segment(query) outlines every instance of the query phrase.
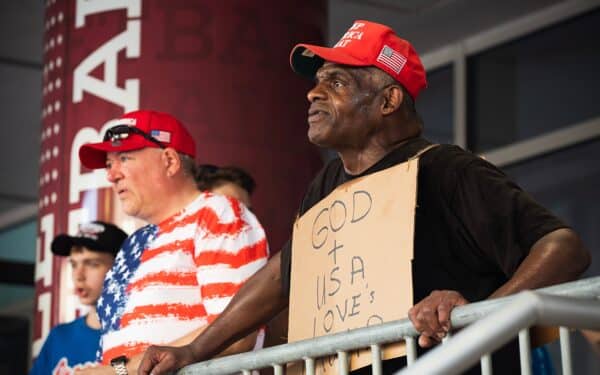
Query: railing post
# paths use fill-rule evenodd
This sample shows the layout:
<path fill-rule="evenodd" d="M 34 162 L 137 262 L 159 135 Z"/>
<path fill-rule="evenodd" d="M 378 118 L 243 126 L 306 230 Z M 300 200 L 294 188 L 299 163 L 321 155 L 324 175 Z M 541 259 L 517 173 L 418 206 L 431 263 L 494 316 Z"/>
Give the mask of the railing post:
<path fill-rule="evenodd" d="M 338 366 L 339 372 L 338 370 L 339 375 L 348 375 L 349 370 L 348 357 L 348 353 L 344 351 L 340 351 L 339 353 L 338 351 Z"/>
<path fill-rule="evenodd" d="M 280 364 L 273 364 L 274 375 L 283 375 L 283 366 Z"/>
<path fill-rule="evenodd" d="M 570 344 L 570 339 L 569 332 L 568 328 L 560 327 L 559 331 L 560 337 L 561 358 L 562 368 L 562 375 L 572 375 L 572 366 Z"/>
<path fill-rule="evenodd" d="M 315 373 L 315 361 L 313 358 L 309 358 L 309 357 L 304 359 L 305 363 L 306 373 L 306 375 L 314 375 Z"/>
<path fill-rule="evenodd" d="M 530 337 L 528 329 L 524 329 L 519 332 L 519 345 L 520 357 L 521 375 L 531 375 L 532 364 L 531 360 L 531 356 Z"/>
<path fill-rule="evenodd" d="M 407 336 L 409 337 L 405 337 L 406 348 L 407 356 L 407 366 L 411 365 L 416 361 L 417 355 L 416 343 L 416 339 L 413 337 Z"/>
<path fill-rule="evenodd" d="M 480 360 L 481 371 L 482 375 L 492 375 L 493 373 L 492 361 L 491 354 L 487 354 L 483 355 Z"/>
<path fill-rule="evenodd" d="M 371 345 L 372 363 L 372 374 L 375 375 L 381 375 L 382 373 L 382 362 L 381 364 L 382 354 L 381 348 L 379 345 L 373 344 L 375 345 Z"/>

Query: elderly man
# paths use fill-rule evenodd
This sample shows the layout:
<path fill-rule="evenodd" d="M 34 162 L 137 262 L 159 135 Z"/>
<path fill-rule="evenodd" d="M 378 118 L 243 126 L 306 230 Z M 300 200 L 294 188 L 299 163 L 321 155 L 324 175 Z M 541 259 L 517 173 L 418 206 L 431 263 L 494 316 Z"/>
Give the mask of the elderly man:
<path fill-rule="evenodd" d="M 89 168 L 104 168 L 125 213 L 150 223 L 129 236 L 118 253 L 113 268 L 108 272 L 97 308 L 102 327 L 101 346 L 101 363 L 112 365 L 86 371 L 90 373 L 135 374 L 143 351 L 151 344 L 183 345 L 188 343 L 221 313 L 232 297 L 248 278 L 267 263 L 268 248 L 263 229 L 253 214 L 237 201 L 199 191 L 194 180 L 196 147 L 193 138 L 180 122 L 168 114 L 152 111 L 140 110 L 123 115 L 114 126 L 107 131 L 103 142 L 83 145 L 79 153 L 82 164 Z M 230 352 L 250 350 L 255 346 L 257 340 L 255 334 L 231 347 Z"/>
<path fill-rule="evenodd" d="M 336 150 L 340 158 L 328 163 L 310 185 L 300 207 L 301 215 L 343 183 L 394 166 L 420 154 L 414 243 L 413 280 L 414 306 L 408 314 L 420 334 L 419 343 L 426 348 L 440 341 L 450 329 L 449 312 L 457 305 L 575 279 L 588 266 L 589 256 L 576 233 L 539 205 L 495 167 L 484 160 L 455 146 L 441 145 L 435 147 L 421 136 L 422 122 L 414 106 L 414 100 L 426 84 L 425 71 L 412 45 L 399 37 L 387 26 L 366 21 L 356 21 L 333 48 L 301 44 L 292 49 L 291 66 L 297 73 L 315 79 L 315 87 L 308 92 L 308 138 L 314 144 Z M 289 243 L 265 267 L 246 283 L 227 308 L 207 329 L 190 344 L 181 348 L 151 347 L 146 353 L 138 373 L 158 375 L 209 358 L 274 315 L 288 304 L 289 294 L 291 247 Z M 394 368 L 383 367 L 386 372 Z"/>

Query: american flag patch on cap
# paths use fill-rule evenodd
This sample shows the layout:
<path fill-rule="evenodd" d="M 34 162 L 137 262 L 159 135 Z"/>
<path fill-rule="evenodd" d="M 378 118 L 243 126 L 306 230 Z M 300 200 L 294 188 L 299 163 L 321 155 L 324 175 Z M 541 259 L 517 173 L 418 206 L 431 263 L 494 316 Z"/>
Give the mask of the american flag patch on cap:
<path fill-rule="evenodd" d="M 405 64 L 407 60 L 404 56 L 390 47 L 386 45 L 384 45 L 377 58 L 376 61 L 393 70 L 397 75 L 401 71 Z"/>
<path fill-rule="evenodd" d="M 161 142 L 168 143 L 170 142 L 171 137 L 171 133 L 167 131 L 157 130 L 151 130 L 150 135 L 157 140 Z"/>

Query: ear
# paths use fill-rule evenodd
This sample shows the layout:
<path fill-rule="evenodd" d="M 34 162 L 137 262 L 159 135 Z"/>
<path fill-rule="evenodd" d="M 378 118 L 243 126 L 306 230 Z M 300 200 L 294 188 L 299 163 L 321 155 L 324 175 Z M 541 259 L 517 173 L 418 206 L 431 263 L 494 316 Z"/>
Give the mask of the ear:
<path fill-rule="evenodd" d="M 392 85 L 383 90 L 383 102 L 381 107 L 381 111 L 384 116 L 391 114 L 398 110 L 400 107 L 404 98 L 403 97 L 403 92 L 400 86 L 396 85 Z"/>
<path fill-rule="evenodd" d="M 164 149 L 161 155 L 161 161 L 165 169 L 167 176 L 170 177 L 174 176 L 181 168 L 182 162 L 181 164 L 181 159 L 179 155 L 175 149 L 169 147 Z"/>

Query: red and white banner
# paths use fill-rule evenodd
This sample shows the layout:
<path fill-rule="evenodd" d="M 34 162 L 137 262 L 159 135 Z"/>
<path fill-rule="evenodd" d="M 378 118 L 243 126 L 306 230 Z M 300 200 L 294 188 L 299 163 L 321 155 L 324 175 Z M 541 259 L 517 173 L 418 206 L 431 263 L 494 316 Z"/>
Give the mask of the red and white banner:
<path fill-rule="evenodd" d="M 273 251 L 277 251 L 291 233 L 291 225 L 304 190 L 321 163 L 316 150 L 306 139 L 306 92 L 311 84 L 294 74 L 289 67 L 288 56 L 293 45 L 298 42 L 322 43 L 326 20 L 326 2 L 322 0 L 305 0 L 297 3 L 274 0 L 254 1 L 164 0 L 47 0 L 45 20 L 42 125 L 42 143 L 40 159 L 40 208 L 36 266 L 36 320 L 33 335 L 33 356 L 37 355 L 46 336 L 53 325 L 73 318 L 77 307 L 64 262 L 52 256 L 49 245 L 56 234 L 65 232 L 74 233 L 79 222 L 98 219 L 116 222 L 129 232 L 140 224 L 120 213 L 103 171 L 90 171 L 79 165 L 78 150 L 83 143 L 98 141 L 111 120 L 125 112 L 137 109 L 152 109 L 172 113 L 187 126 L 198 143 L 198 163 L 242 166 L 254 176 L 258 186 L 253 201 L 256 213 L 265 227 Z"/>

